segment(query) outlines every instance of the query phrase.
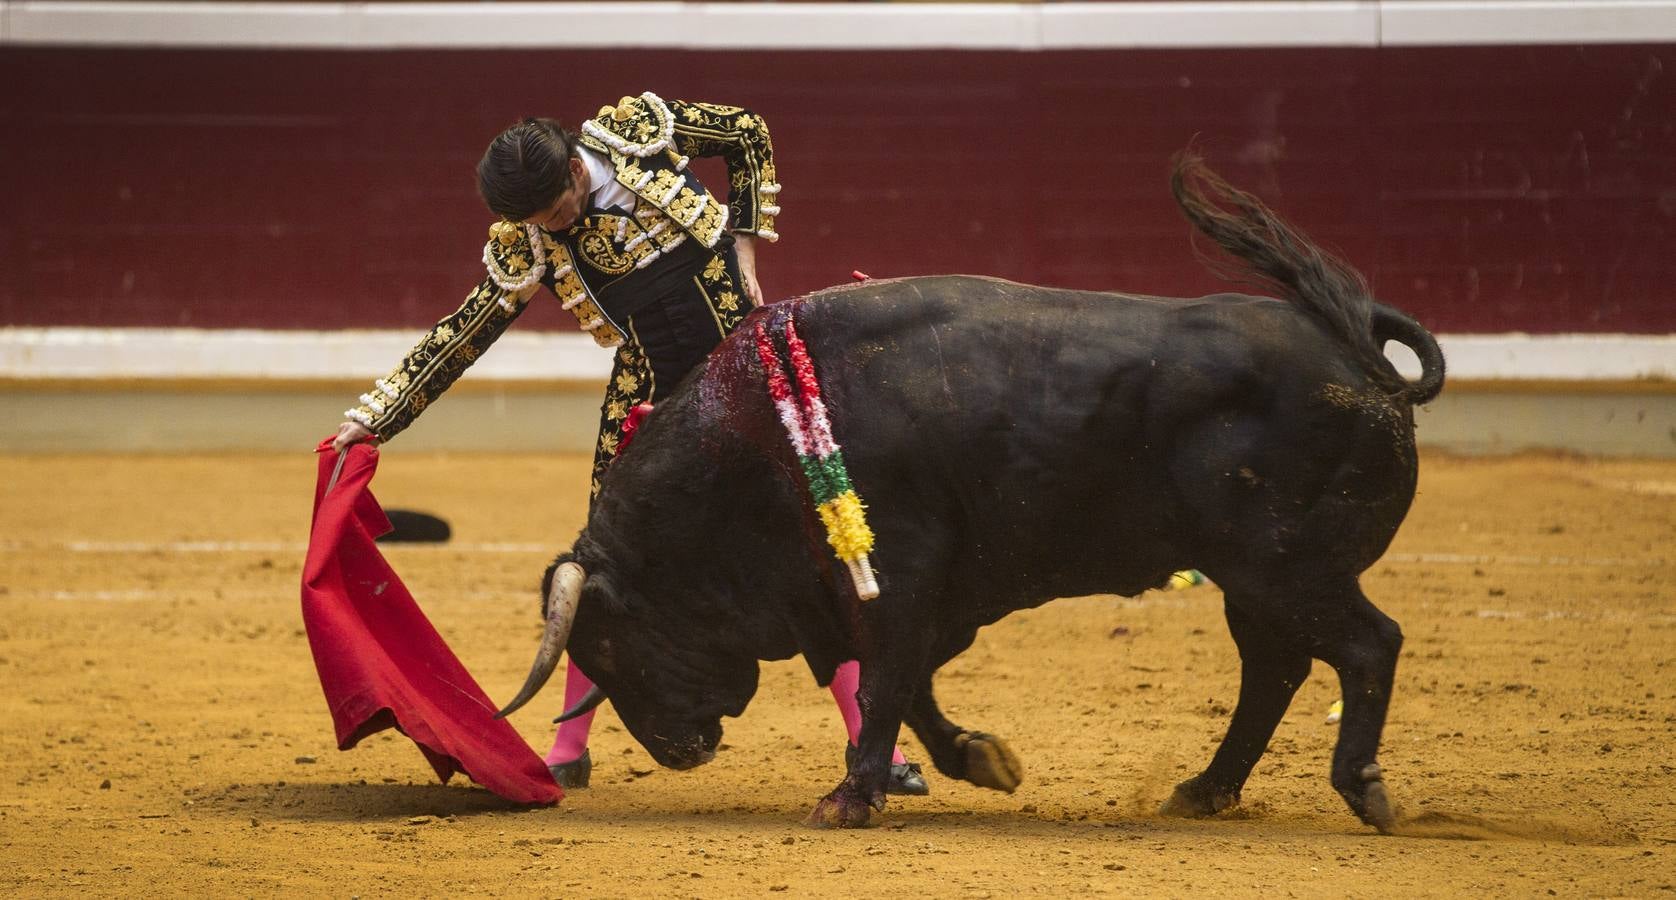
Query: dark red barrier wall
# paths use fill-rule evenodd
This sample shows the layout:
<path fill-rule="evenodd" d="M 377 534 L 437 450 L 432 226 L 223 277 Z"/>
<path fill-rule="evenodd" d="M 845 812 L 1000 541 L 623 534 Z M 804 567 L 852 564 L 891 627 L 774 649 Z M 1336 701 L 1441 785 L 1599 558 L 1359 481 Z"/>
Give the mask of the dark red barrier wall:
<path fill-rule="evenodd" d="M 785 185 L 782 241 L 763 252 L 762 277 L 771 295 L 793 294 L 843 280 L 853 267 L 884 275 L 963 271 L 1062 285 L 1188 295 L 1220 289 L 1195 260 L 1166 190 L 1168 157 L 1196 136 L 1229 179 L 1253 189 L 1365 270 L 1381 295 L 1441 331 L 1676 332 L 1676 46 L 1430 49 L 1017 52 L 360 52 L 29 49 L 0 51 L 0 313 L 5 324 L 168 325 L 304 328 L 422 326 L 448 311 L 480 276 L 478 254 L 490 219 L 475 196 L 471 168 L 489 137 L 521 114 L 556 114 L 570 121 L 637 90 L 753 106 L 771 121 Z M 538 327 L 567 327 L 551 304 L 541 304 Z"/>

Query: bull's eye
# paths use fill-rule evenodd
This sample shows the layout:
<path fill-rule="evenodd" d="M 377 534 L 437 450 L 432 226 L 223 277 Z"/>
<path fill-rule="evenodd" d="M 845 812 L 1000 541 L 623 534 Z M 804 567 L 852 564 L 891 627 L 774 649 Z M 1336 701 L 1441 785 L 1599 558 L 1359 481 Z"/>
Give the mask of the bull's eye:
<path fill-rule="evenodd" d="M 597 665 L 605 672 L 615 671 L 614 649 L 612 643 L 609 639 L 602 639 L 598 645 L 598 654 Z"/>

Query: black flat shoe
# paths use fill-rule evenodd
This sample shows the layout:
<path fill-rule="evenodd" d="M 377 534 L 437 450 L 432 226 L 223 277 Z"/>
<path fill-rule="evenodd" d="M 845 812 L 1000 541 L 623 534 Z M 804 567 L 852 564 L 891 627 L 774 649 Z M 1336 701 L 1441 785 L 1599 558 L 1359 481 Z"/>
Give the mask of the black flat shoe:
<path fill-rule="evenodd" d="M 892 764 L 890 777 L 887 782 L 886 793 L 896 795 L 925 796 L 929 794 L 929 787 L 921 772 L 921 766 L 916 763 Z"/>
<path fill-rule="evenodd" d="M 579 759 L 569 762 L 547 766 L 554 780 L 561 788 L 574 789 L 588 788 L 592 765 L 589 750 L 585 750 Z"/>
<path fill-rule="evenodd" d="M 889 795 L 924 796 L 929 795 L 929 786 L 922 774 L 920 765 L 916 763 L 893 764 L 890 768 L 890 774 L 886 784 L 885 793 Z M 853 745 L 846 745 L 846 766 L 853 766 L 858 749 Z"/>

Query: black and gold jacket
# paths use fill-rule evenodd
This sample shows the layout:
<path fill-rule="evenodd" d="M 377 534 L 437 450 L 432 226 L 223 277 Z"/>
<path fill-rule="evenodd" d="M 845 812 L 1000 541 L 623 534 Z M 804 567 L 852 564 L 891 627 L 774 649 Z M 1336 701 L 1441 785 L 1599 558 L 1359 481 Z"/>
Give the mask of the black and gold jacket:
<path fill-rule="evenodd" d="M 778 193 L 769 129 L 760 117 L 740 107 L 663 100 L 649 92 L 604 108 L 581 126 L 578 142 L 609 157 L 618 181 L 641 200 L 630 216 L 586 216 L 583 222 L 562 234 L 503 221 L 493 225 L 482 255 L 488 274 L 457 311 L 438 322 L 389 375 L 379 380 L 346 415 L 387 441 L 404 429 L 500 336 L 540 286 L 546 285 L 600 346 L 612 347 L 623 341 L 622 325 L 611 319 L 596 297 L 599 273 L 622 275 L 646 267 L 687 240 L 714 248 L 731 229 L 774 241 Z M 686 172 L 689 157 L 724 157 L 731 189 L 725 206 Z M 583 276 L 577 255 L 583 255 L 596 284 Z"/>

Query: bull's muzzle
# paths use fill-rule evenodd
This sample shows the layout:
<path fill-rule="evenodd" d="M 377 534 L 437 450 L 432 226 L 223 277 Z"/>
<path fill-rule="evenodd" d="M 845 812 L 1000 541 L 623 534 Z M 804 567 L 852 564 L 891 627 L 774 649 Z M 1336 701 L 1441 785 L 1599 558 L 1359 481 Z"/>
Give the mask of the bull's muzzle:
<path fill-rule="evenodd" d="M 586 575 L 581 566 L 574 562 L 568 562 L 559 566 L 552 579 L 548 596 L 548 615 L 544 632 L 537 656 L 523 686 L 518 693 L 494 718 L 502 718 L 519 709 L 537 694 L 551 676 L 566 645 L 573 625 Z"/>

